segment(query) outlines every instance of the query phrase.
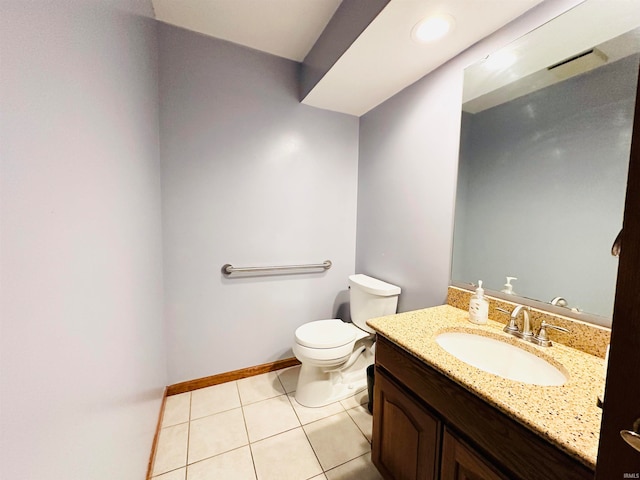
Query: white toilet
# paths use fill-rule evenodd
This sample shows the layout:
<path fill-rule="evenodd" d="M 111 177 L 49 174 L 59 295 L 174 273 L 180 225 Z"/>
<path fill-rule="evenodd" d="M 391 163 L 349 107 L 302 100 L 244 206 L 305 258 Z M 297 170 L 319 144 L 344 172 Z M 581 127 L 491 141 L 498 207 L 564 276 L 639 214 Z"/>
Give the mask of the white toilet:
<path fill-rule="evenodd" d="M 374 331 L 365 324 L 368 319 L 396 313 L 398 298 L 401 291 L 399 287 L 362 274 L 349 275 L 351 324 L 338 319 L 320 320 L 307 323 L 296 329 L 293 350 L 296 357 L 302 364 L 299 375 L 295 396 L 297 402 L 308 407 L 321 407 L 353 395 L 367 388 L 366 367 L 374 362 Z"/>

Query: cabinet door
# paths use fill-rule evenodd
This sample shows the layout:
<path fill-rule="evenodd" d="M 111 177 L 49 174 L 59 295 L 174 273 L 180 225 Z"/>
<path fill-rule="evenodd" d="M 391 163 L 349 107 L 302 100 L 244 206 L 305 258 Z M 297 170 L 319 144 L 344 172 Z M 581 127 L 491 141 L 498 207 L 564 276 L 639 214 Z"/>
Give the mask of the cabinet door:
<path fill-rule="evenodd" d="M 441 468 L 442 475 L 441 480 L 506 480 L 506 477 L 501 475 L 486 461 L 476 452 L 468 446 L 460 441 L 448 431 L 445 429 L 443 441 L 443 448 Z"/>
<path fill-rule="evenodd" d="M 427 410 L 380 370 L 376 369 L 374 396 L 372 459 L 373 463 L 387 480 L 436 480 L 438 468 L 439 423 Z"/>

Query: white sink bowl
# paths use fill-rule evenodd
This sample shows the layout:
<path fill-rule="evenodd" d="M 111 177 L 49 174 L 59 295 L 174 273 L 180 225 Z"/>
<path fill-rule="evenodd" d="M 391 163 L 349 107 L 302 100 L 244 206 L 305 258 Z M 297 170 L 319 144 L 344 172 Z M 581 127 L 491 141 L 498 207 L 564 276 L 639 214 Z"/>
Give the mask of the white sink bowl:
<path fill-rule="evenodd" d="M 508 379 L 530 384 L 545 386 L 559 386 L 565 384 L 569 376 L 542 358 L 516 346 L 493 338 L 475 334 L 460 332 L 446 332 L 437 336 L 435 340 L 442 348 L 462 361 L 486 372 Z"/>

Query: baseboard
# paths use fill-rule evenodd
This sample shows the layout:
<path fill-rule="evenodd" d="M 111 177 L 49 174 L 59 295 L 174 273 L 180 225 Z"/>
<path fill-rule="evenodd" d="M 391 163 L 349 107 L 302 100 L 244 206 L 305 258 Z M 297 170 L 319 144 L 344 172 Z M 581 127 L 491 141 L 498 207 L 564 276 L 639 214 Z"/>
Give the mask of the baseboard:
<path fill-rule="evenodd" d="M 288 358 L 264 364 L 202 378 L 187 381 L 167 386 L 166 395 L 170 396 L 216 385 L 273 371 L 301 364 L 296 358 Z"/>
<path fill-rule="evenodd" d="M 162 425 L 166 402 L 168 387 L 165 387 L 164 390 L 156 428 L 152 444 L 151 452 L 149 460 L 146 479 L 151 480 L 152 476 L 156 453 L 159 436 Z"/>

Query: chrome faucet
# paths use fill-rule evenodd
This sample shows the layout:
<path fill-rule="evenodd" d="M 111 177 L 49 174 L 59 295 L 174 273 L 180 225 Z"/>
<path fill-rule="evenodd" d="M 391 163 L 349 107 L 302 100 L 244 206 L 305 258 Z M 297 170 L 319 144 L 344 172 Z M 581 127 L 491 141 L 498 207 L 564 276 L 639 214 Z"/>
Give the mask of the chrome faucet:
<path fill-rule="evenodd" d="M 554 298 L 553 298 L 550 303 L 552 305 L 556 305 L 562 307 L 566 307 L 569 305 L 568 304 L 565 298 L 559 296 Z"/>
<path fill-rule="evenodd" d="M 530 307 L 522 305 L 517 305 L 512 312 L 506 310 L 498 307 L 497 310 L 510 314 L 510 320 L 503 330 L 507 333 L 526 340 L 530 342 L 533 337 L 533 333 L 531 329 L 529 311 L 530 313 Z M 517 325 L 517 319 L 521 312 L 523 313 L 523 327 L 521 331 Z"/>
<path fill-rule="evenodd" d="M 547 334 L 546 329 L 551 328 L 563 332 L 568 333 L 569 331 L 568 329 L 549 324 L 543 319 L 539 331 L 534 337 L 531 341 L 539 346 L 548 347 L 552 345 L 552 343 L 549 339 Z"/>
<path fill-rule="evenodd" d="M 517 337 L 544 347 L 550 347 L 552 344 L 547 335 L 546 329 L 549 328 L 564 332 L 569 332 L 566 328 L 550 325 L 543 320 L 540 327 L 538 334 L 534 335 L 531 329 L 530 318 L 530 307 L 522 305 L 516 305 L 512 312 L 498 307 L 497 310 L 505 313 L 510 314 L 510 319 L 508 324 L 504 327 L 503 331 Z M 521 312 L 523 313 L 523 326 L 522 331 L 518 328 L 517 319 Z"/>
<path fill-rule="evenodd" d="M 533 337 L 533 333 L 531 329 L 530 322 L 530 307 L 522 305 L 517 305 L 511 313 L 511 320 L 515 323 L 521 311 L 523 314 L 523 324 L 522 331 L 513 334 L 516 336 L 525 340 L 529 340 Z"/>

